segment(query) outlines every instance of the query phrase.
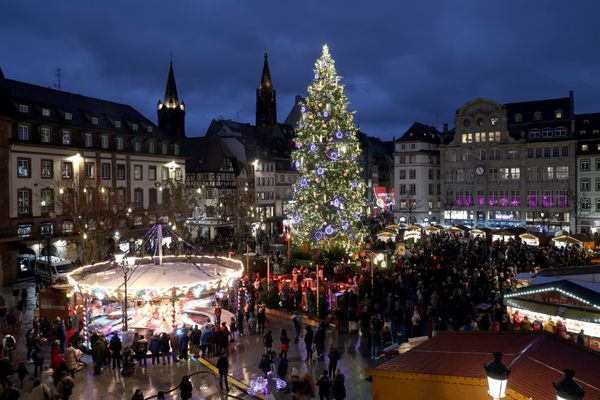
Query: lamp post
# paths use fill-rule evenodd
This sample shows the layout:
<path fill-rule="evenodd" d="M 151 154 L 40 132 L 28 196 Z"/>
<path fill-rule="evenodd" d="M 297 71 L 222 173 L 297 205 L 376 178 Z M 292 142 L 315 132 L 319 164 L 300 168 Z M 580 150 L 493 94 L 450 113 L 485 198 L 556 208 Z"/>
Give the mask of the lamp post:
<path fill-rule="evenodd" d="M 574 379 L 575 372 L 569 368 L 564 370 L 565 377 L 558 381 L 552 383 L 556 391 L 557 400 L 580 400 L 584 398 L 585 392 L 584 390 Z"/>
<path fill-rule="evenodd" d="M 507 385 L 508 377 L 510 373 L 510 369 L 501 361 L 502 357 L 502 352 L 493 352 L 494 360 L 484 366 L 488 380 L 488 393 L 494 400 L 498 400 L 504 398 Z"/>
<path fill-rule="evenodd" d="M 542 220 L 542 232 L 545 232 L 545 227 L 544 218 L 545 214 L 544 212 L 540 212 L 540 216 Z"/>
<path fill-rule="evenodd" d="M 124 253 L 118 252 L 120 253 L 115 253 L 115 261 L 120 267 L 122 269 L 124 282 L 124 293 L 123 316 L 123 322 L 122 327 L 124 331 L 128 331 L 128 316 L 127 312 L 128 308 L 128 281 L 132 272 L 129 268 L 135 265 L 135 256 L 132 255 L 125 257 Z"/>

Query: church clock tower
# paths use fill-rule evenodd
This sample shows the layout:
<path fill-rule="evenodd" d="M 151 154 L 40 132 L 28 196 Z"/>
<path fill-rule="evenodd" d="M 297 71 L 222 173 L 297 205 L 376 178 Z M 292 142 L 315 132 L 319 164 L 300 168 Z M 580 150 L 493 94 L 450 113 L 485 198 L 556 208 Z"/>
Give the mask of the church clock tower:
<path fill-rule="evenodd" d="M 256 92 L 256 125 L 258 128 L 263 127 L 273 127 L 277 124 L 276 105 L 276 91 L 274 90 L 268 64 L 268 55 L 265 50 L 264 58 L 264 62 L 262 76 L 260 84 Z"/>
<path fill-rule="evenodd" d="M 157 111 L 158 117 L 158 124 L 161 130 L 174 137 L 181 138 L 185 137 L 185 105 L 183 101 L 180 102 L 178 98 L 177 89 L 174 75 L 172 62 L 171 60 L 164 97 L 162 101 L 158 101 Z"/>

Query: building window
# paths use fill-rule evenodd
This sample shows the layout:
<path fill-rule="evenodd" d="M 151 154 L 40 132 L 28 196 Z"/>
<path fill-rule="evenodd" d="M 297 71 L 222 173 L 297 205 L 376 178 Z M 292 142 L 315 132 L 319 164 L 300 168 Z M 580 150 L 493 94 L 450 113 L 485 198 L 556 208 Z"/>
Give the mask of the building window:
<path fill-rule="evenodd" d="M 519 159 L 519 150 L 515 149 L 512 149 L 507 152 L 507 159 L 514 160 Z"/>
<path fill-rule="evenodd" d="M 414 169 L 410 169 L 409 172 L 409 179 L 416 179 L 416 170 Z"/>
<path fill-rule="evenodd" d="M 559 127 L 555 129 L 555 136 L 560 137 L 568 136 L 567 135 L 567 131 L 565 127 Z"/>
<path fill-rule="evenodd" d="M 542 118 L 542 113 L 538 111 L 533 113 L 533 120 L 536 121 L 540 121 Z"/>
<path fill-rule="evenodd" d="M 429 184 L 428 187 L 428 193 L 429 195 L 433 195 L 435 194 L 434 192 L 435 188 L 434 184 Z"/>
<path fill-rule="evenodd" d="M 580 190 L 583 191 L 590 191 L 590 179 L 588 178 L 582 178 L 580 181 Z"/>
<path fill-rule="evenodd" d="M 29 127 L 28 125 L 20 124 L 18 126 L 18 139 L 22 141 L 29 141 L 30 139 Z"/>
<path fill-rule="evenodd" d="M 152 141 L 148 143 L 148 149 L 149 153 L 155 153 L 155 142 Z"/>
<path fill-rule="evenodd" d="M 46 108 L 42 108 L 42 115 L 45 117 L 49 117 L 50 115 L 50 109 Z"/>
<path fill-rule="evenodd" d="M 64 116 L 66 120 L 72 120 L 72 113 L 68 112 L 65 112 L 65 116 Z"/>
<path fill-rule="evenodd" d="M 61 172 L 62 178 L 66 179 L 70 179 L 73 178 L 73 166 L 72 162 L 69 162 L 63 161 L 62 164 Z"/>
<path fill-rule="evenodd" d="M 52 189 L 47 188 L 45 189 L 41 189 L 40 193 L 41 203 L 41 210 L 42 214 L 46 214 L 46 215 L 54 212 L 54 190 Z"/>
<path fill-rule="evenodd" d="M 115 121 L 114 124 L 116 128 L 121 128 L 121 121 Z"/>
<path fill-rule="evenodd" d="M 157 189 L 153 188 L 150 188 L 149 191 L 149 206 L 151 207 L 157 204 Z"/>
<path fill-rule="evenodd" d="M 31 189 L 17 189 L 17 209 L 18 215 L 31 215 Z"/>
<path fill-rule="evenodd" d="M 168 144 L 166 143 L 162 143 L 162 154 L 167 154 L 168 152 Z"/>
<path fill-rule="evenodd" d="M 17 227 L 17 235 L 22 238 L 26 238 L 31 236 L 32 234 L 32 224 L 19 224 Z"/>
<path fill-rule="evenodd" d="M 111 167 L 110 163 L 102 163 L 101 166 L 101 179 L 106 180 L 107 180 L 111 179 L 111 175 L 110 173 Z"/>
<path fill-rule="evenodd" d="M 206 199 L 213 199 L 214 197 L 214 193 L 213 189 L 207 189 L 206 192 Z"/>
<path fill-rule="evenodd" d="M 124 146 L 124 142 L 122 137 L 117 137 L 116 140 L 116 147 L 118 151 L 122 151 Z"/>
<path fill-rule="evenodd" d="M 406 156 L 399 156 L 399 164 L 406 164 Z"/>
<path fill-rule="evenodd" d="M 174 144 L 173 149 L 174 149 L 173 152 L 174 150 L 174 155 L 179 155 L 180 153 L 180 146 L 178 144 Z"/>
<path fill-rule="evenodd" d="M 522 114 L 518 113 L 514 115 L 514 122 L 518 123 L 522 122 Z"/>
<path fill-rule="evenodd" d="M 101 138 L 101 148 L 104 149 L 108 149 L 109 145 L 109 139 L 108 135 L 102 135 Z"/>
<path fill-rule="evenodd" d="M 569 149 L 568 146 L 562 146 L 561 149 L 561 156 L 564 157 L 568 157 L 569 153 Z"/>
<path fill-rule="evenodd" d="M 590 171 L 590 160 L 588 159 L 582 159 L 580 162 L 580 171 Z"/>
<path fill-rule="evenodd" d="M 161 179 L 164 181 L 166 181 L 170 179 L 169 176 L 169 168 L 167 167 L 161 167 Z"/>
<path fill-rule="evenodd" d="M 561 110 L 556 110 L 555 113 L 555 118 L 558 119 L 562 119 L 563 117 L 563 111 Z"/>
<path fill-rule="evenodd" d="M 582 144 L 581 146 L 581 150 L 584 151 L 588 151 L 589 149 L 589 148 L 588 144 Z"/>
<path fill-rule="evenodd" d="M 409 184 L 409 195 L 415 195 L 416 193 L 416 184 Z"/>
<path fill-rule="evenodd" d="M 94 125 L 98 125 L 98 118 L 96 117 L 91 117 L 91 123 Z"/>
<path fill-rule="evenodd" d="M 175 180 L 177 181 L 181 181 L 182 179 L 182 169 L 180 168 L 175 168 Z M 271 179 L 273 179 L 272 177 Z"/>
<path fill-rule="evenodd" d="M 499 160 L 500 158 L 500 151 L 497 149 L 491 149 L 489 153 L 489 160 Z"/>
<path fill-rule="evenodd" d="M 125 173 L 126 169 L 124 164 L 117 164 L 117 180 L 125 180 L 125 176 L 127 174 Z"/>
<path fill-rule="evenodd" d="M 23 104 L 19 104 L 19 112 L 24 113 L 28 113 L 29 108 L 28 107 L 27 105 Z"/>
<path fill-rule="evenodd" d="M 399 179 L 402 180 L 406 179 L 406 170 L 399 170 Z"/>
<path fill-rule="evenodd" d="M 596 191 L 600 191 L 600 178 L 596 178 Z"/>
<path fill-rule="evenodd" d="M 552 157 L 560 157 L 560 148 L 558 146 L 554 146 L 552 149 Z"/>
<path fill-rule="evenodd" d="M 17 161 L 17 176 L 21 178 L 30 178 L 31 176 L 31 159 L 29 158 L 18 158 Z"/>
<path fill-rule="evenodd" d="M 549 128 L 544 128 L 542 131 L 542 137 L 545 138 L 549 138 L 553 136 L 553 129 Z"/>
<path fill-rule="evenodd" d="M 41 178 L 47 179 L 52 178 L 53 178 L 53 160 L 46 159 L 42 159 L 41 162 Z"/>
<path fill-rule="evenodd" d="M 62 132 L 62 144 L 65 145 L 71 145 L 71 131 L 66 129 L 63 129 Z"/>
<path fill-rule="evenodd" d="M 431 180 L 435 179 L 434 178 L 434 171 L 433 169 L 429 169 L 428 172 L 428 178 Z"/>
<path fill-rule="evenodd" d="M 551 154 L 551 152 L 550 147 L 545 147 L 544 150 L 544 156 L 545 158 L 549 158 Z"/>
<path fill-rule="evenodd" d="M 88 132 L 87 132 L 85 133 L 84 134 L 84 146 L 88 148 L 93 146 L 93 142 L 92 134 Z"/>
<path fill-rule="evenodd" d="M 153 132 L 153 128 L 152 126 L 148 126 L 147 128 L 147 132 L 149 133 Z"/>
<path fill-rule="evenodd" d="M 156 171 L 156 166 L 149 166 L 148 171 L 148 179 L 151 181 L 155 181 L 157 180 Z"/>
<path fill-rule="evenodd" d="M 591 207 L 591 202 L 589 198 L 583 198 L 582 200 L 581 198 L 580 206 L 581 210 L 585 211 L 589 211 Z"/>
<path fill-rule="evenodd" d="M 51 131 L 49 127 L 41 127 L 40 130 L 40 141 L 43 143 L 50 143 L 51 141 Z"/>
<path fill-rule="evenodd" d="M 138 129 L 138 125 L 137 123 L 133 123 L 131 126 L 133 131 L 137 131 Z"/>
<path fill-rule="evenodd" d="M 88 179 L 94 179 L 95 177 L 95 163 L 93 162 L 87 162 L 84 164 L 85 178 Z"/>
<path fill-rule="evenodd" d="M 541 131 L 538 129 L 532 129 L 528 134 L 529 138 L 536 139 L 534 138 L 539 138 L 541 135 Z"/>
<path fill-rule="evenodd" d="M 462 155 L 462 161 L 471 161 L 472 156 L 470 151 L 464 151 Z"/>
<path fill-rule="evenodd" d="M 134 203 L 137 208 L 143 208 L 143 189 L 139 188 L 138 188 L 134 190 Z"/>
<path fill-rule="evenodd" d="M 134 141 L 134 152 L 140 152 L 141 150 L 141 142 L 139 141 Z"/>
<path fill-rule="evenodd" d="M 52 235 L 53 233 L 53 228 L 54 226 L 52 222 L 45 222 L 40 225 L 40 233 L 43 235 Z"/>
<path fill-rule="evenodd" d="M 74 228 L 74 224 L 72 220 L 64 220 L 62 224 L 62 232 L 65 233 L 72 233 Z"/>
<path fill-rule="evenodd" d="M 134 165 L 134 180 L 142 180 L 143 178 L 143 166 L 141 165 Z"/>

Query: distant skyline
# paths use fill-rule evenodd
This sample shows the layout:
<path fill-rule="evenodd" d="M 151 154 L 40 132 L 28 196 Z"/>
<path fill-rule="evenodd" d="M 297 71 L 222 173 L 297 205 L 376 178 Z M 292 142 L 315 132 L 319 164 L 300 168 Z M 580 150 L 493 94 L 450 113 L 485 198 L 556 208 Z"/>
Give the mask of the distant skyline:
<path fill-rule="evenodd" d="M 415 121 L 442 128 L 443 122 L 453 126 L 456 109 L 478 96 L 505 103 L 562 97 L 575 90 L 575 113 L 600 112 L 600 54 L 597 50 L 600 41 L 599 2 L 591 0 L 573 2 L 508 0 L 500 3 L 459 0 L 454 1 L 404 2 L 322 1 L 284 2 L 275 0 L 202 2 L 185 0 L 170 4 L 154 0 L 121 2 L 111 0 L 94 3 L 66 0 L 58 2 L 7 0 L 2 6 L 3 17 L 0 26 L 0 67 L 7 78 L 49 87 L 57 85 L 56 68 L 61 68 L 61 89 L 66 91 L 128 104 L 156 122 L 156 103 L 164 94 L 171 52 L 179 96 L 186 104 L 186 135 L 203 136 L 211 120 L 221 118 L 254 123 L 255 91 L 260 81 L 264 50 L 268 49 L 270 68 L 277 95 L 278 118 L 282 123 L 293 105 L 296 94 L 304 96 L 313 74 L 311 70 L 323 44 L 328 44 L 346 88 L 351 110 L 357 111 L 355 121 L 362 131 L 385 140 L 400 136 Z"/>

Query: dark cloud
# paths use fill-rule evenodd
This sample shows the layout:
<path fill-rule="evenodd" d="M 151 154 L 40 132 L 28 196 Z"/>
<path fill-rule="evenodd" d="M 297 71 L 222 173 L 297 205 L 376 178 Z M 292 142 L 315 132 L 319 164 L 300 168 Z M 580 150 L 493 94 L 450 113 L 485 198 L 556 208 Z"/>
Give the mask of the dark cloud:
<path fill-rule="evenodd" d="M 596 21 L 600 4 L 594 1 L 562 2 L 508 0 L 501 2 L 451 1 L 327 1 L 309 0 L 294 2 L 272 0 L 250 1 L 223 0 L 216 2 L 190 0 L 167 3 L 156 1 L 107 1 L 93 3 L 70 0 L 58 2 L 8 0 L 3 3 L 0 30 L 0 66 L 9 78 L 50 86 L 55 84 L 54 70 L 62 68 L 62 89 L 130 104 L 154 120 L 156 103 L 163 93 L 171 50 L 174 55 L 175 71 L 180 95 L 187 103 L 187 130 L 190 135 L 202 135 L 212 118 L 228 118 L 251 122 L 254 118 L 255 92 L 262 66 L 262 52 L 269 49 L 271 71 L 278 94 L 279 117 L 282 121 L 293 104 L 295 94 L 304 94 L 312 75 L 312 67 L 323 43 L 329 44 L 360 128 L 370 134 L 385 138 L 398 137 L 414 120 L 431 124 L 453 123 L 454 113 L 464 103 L 476 97 L 485 97 L 507 102 L 566 96 L 571 88 L 575 90 L 576 112 L 600 111 L 599 89 L 600 61 L 597 45 L 600 38 L 600 25 Z"/>

